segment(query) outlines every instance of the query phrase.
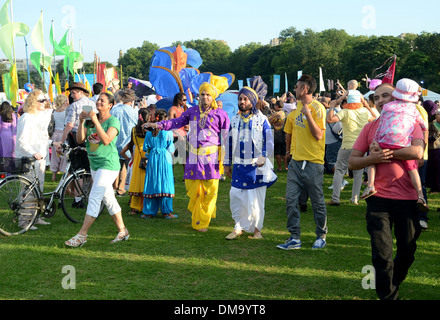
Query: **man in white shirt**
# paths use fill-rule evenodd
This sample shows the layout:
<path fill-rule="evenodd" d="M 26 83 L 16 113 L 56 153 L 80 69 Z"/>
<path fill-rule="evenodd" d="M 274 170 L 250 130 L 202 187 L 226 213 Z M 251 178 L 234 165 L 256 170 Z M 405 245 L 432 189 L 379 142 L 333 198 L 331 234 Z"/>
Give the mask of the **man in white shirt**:
<path fill-rule="evenodd" d="M 74 142 L 74 146 L 76 143 L 76 132 L 78 127 L 79 121 L 79 115 L 82 111 L 84 105 L 92 106 L 93 112 L 98 113 L 95 103 L 88 98 L 89 94 L 90 94 L 83 83 L 77 82 L 72 84 L 67 90 L 70 91 L 70 94 L 74 102 L 67 108 L 65 123 L 65 127 L 61 141 L 65 141 L 70 133 L 72 132 Z"/>

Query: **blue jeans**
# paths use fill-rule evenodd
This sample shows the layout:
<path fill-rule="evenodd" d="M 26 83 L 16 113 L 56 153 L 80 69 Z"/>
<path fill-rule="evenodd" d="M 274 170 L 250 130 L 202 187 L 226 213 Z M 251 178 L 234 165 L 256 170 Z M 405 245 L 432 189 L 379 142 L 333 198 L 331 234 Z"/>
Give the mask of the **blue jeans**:
<path fill-rule="evenodd" d="M 323 191 L 323 183 L 324 165 L 310 162 L 305 162 L 305 165 L 303 169 L 303 161 L 299 161 L 291 160 L 289 164 L 289 168 L 287 176 L 286 197 L 287 228 L 293 238 L 300 239 L 301 232 L 300 225 L 300 211 L 298 207 L 298 204 L 301 191 L 306 190 L 309 196 L 313 210 L 314 218 L 316 225 L 316 234 L 318 238 L 325 239 L 327 232 L 327 214 Z"/>

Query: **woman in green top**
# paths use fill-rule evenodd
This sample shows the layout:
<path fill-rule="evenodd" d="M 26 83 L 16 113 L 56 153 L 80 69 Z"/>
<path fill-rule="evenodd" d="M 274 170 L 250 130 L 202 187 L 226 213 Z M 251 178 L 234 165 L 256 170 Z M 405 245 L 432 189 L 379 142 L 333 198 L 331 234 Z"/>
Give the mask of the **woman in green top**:
<path fill-rule="evenodd" d="M 118 119 L 110 115 L 110 111 L 114 104 L 114 100 L 113 96 L 107 93 L 102 93 L 96 103 L 98 113 L 82 111 L 79 117 L 79 125 L 77 133 L 77 142 L 80 144 L 86 142 L 86 146 L 90 163 L 91 172 L 93 179 L 93 185 L 90 192 L 88 205 L 83 225 L 77 235 L 64 243 L 68 246 L 78 247 L 87 242 L 87 234 L 89 229 L 96 219 L 98 215 L 101 203 L 103 200 L 119 231 L 118 236 L 111 242 L 113 243 L 129 239 L 129 233 L 125 226 L 122 218 L 121 209 L 115 197 L 112 185 L 119 173 L 120 168 L 118 152 L 115 145 L 116 139 L 120 129 L 120 123 Z"/>

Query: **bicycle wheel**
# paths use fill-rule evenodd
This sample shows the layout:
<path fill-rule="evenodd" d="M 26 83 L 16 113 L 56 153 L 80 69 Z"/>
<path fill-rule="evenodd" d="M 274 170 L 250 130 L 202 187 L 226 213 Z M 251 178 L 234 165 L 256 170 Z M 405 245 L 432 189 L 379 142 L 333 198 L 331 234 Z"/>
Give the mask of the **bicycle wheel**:
<path fill-rule="evenodd" d="M 15 175 L 7 177 L 0 182 L 0 233 L 6 236 L 9 236 L 22 234 L 28 231 L 38 217 L 40 212 L 39 195 L 37 188 L 33 186 L 31 181 L 22 176 Z"/>
<path fill-rule="evenodd" d="M 79 223 L 83 221 L 88 203 L 89 195 L 93 184 L 93 180 L 91 174 L 87 172 L 83 171 L 84 172 L 76 172 L 70 176 L 64 185 L 62 190 L 60 199 L 62 206 L 63 211 L 66 217 L 71 221 L 75 223 Z M 105 204 L 101 203 L 100 214 Z"/>

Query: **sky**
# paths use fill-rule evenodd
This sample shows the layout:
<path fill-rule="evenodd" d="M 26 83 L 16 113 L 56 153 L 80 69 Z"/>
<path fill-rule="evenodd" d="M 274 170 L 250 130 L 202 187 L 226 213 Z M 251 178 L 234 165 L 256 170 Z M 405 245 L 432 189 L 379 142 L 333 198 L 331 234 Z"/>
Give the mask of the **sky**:
<path fill-rule="evenodd" d="M 55 39 L 59 41 L 70 26 L 75 50 L 79 50 L 80 43 L 86 62 L 93 62 L 94 52 L 103 61 L 107 61 L 116 65 L 120 49 L 125 53 L 128 49 L 142 46 L 143 41 L 149 41 L 163 47 L 169 46 L 176 41 L 186 41 L 206 38 L 226 41 L 232 51 L 243 45 L 253 42 L 268 44 L 272 38 L 277 38 L 282 30 L 293 27 L 300 31 L 311 29 L 316 32 L 332 28 L 345 30 L 350 35 L 380 36 L 385 35 L 397 36 L 403 33 L 440 32 L 440 2 L 436 0 L 415 1 L 339 0 L 332 1 L 262 0 L 246 1 L 240 0 L 158 0 L 154 1 L 78 0 L 12 0 L 13 21 L 27 24 L 30 30 L 26 38 L 28 45 L 28 55 L 35 50 L 31 42 L 31 33 L 43 11 L 45 46 L 48 52 L 52 52 L 52 47 L 49 41 L 49 33 L 53 21 Z M 16 58 L 26 58 L 25 41 L 17 37 L 15 41 Z M 0 50 L 0 58 L 5 58 L 4 54 Z M 0 0 L 1 7 L 5 0 Z"/>

